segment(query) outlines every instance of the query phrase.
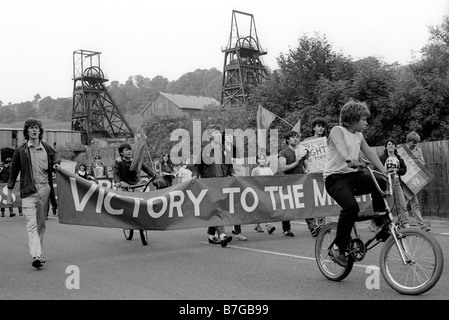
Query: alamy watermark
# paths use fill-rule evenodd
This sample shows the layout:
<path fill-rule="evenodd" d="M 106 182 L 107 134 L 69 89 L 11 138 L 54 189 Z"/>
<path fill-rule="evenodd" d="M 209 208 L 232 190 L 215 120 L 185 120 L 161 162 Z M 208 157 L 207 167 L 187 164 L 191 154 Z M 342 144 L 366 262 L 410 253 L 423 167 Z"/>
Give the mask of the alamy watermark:
<path fill-rule="evenodd" d="M 188 130 L 182 129 L 176 129 L 170 133 L 170 142 L 179 142 L 171 148 L 170 155 L 171 160 L 174 164 L 178 164 L 188 159 L 192 159 L 194 164 L 200 164 L 202 159 L 204 164 L 231 164 L 232 159 L 236 159 L 235 164 L 244 164 L 244 158 L 247 158 L 250 164 L 256 164 L 255 159 L 257 154 L 262 154 L 266 156 L 268 149 L 270 155 L 277 158 L 278 150 L 278 129 L 268 129 L 247 129 L 244 131 L 241 129 L 222 129 L 217 126 L 210 126 L 203 132 L 201 126 L 201 121 L 193 121 L 192 138 Z M 226 137 L 232 137 L 231 144 L 234 145 L 237 152 L 230 157 L 226 156 L 223 160 L 220 150 L 226 143 Z M 244 156 L 245 152 L 245 138 L 248 142 L 246 156 Z M 269 149 L 267 145 L 267 137 L 269 137 Z M 233 152 L 233 147 L 230 151 Z"/>

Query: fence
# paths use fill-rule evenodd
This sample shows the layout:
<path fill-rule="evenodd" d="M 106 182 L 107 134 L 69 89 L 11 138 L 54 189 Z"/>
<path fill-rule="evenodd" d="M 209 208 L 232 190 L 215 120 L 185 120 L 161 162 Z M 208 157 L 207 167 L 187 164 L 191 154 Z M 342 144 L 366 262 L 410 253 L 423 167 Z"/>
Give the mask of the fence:
<path fill-rule="evenodd" d="M 422 150 L 426 164 L 426 167 L 434 176 L 431 182 L 421 191 L 418 194 L 423 215 L 432 218 L 449 218 L 449 140 L 441 140 L 443 141 L 423 142 L 418 145 Z M 384 146 L 374 148 L 377 154 L 381 154 L 384 150 Z"/>

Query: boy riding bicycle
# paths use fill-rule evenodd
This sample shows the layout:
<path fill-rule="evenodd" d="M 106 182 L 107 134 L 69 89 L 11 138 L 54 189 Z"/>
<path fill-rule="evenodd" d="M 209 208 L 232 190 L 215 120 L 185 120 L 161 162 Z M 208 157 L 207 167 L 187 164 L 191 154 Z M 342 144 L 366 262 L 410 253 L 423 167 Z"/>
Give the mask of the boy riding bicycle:
<path fill-rule="evenodd" d="M 385 211 L 385 204 L 369 173 L 357 170 L 361 150 L 365 155 L 380 172 L 387 173 L 376 153 L 369 146 L 363 136 L 362 131 L 367 127 L 367 118 L 371 115 L 366 103 L 350 101 L 343 106 L 340 112 L 340 126 L 333 127 L 327 141 L 327 160 L 323 172 L 323 176 L 327 193 L 340 205 L 342 209 L 339 218 L 335 241 L 331 251 L 332 256 L 338 264 L 344 267 L 348 266 L 344 253 L 347 249 L 351 231 L 353 227 L 360 209 L 354 196 L 364 194 L 371 194 L 373 209 L 376 213 Z M 375 177 L 380 186 L 383 190 L 386 185 L 385 179 Z"/>

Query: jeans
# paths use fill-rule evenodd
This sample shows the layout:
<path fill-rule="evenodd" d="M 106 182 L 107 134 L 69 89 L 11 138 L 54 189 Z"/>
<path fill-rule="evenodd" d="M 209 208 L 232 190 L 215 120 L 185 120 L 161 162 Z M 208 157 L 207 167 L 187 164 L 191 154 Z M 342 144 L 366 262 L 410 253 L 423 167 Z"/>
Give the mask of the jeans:
<path fill-rule="evenodd" d="M 423 228 L 426 226 L 421 213 L 420 206 L 417 195 L 414 195 L 412 198 L 407 201 L 407 205 L 410 205 L 412 214 L 415 218 L 420 227 Z"/>
<path fill-rule="evenodd" d="M 396 175 L 393 179 L 394 197 L 394 201 L 398 218 L 399 223 L 403 225 L 404 224 L 409 224 L 410 220 L 408 212 L 406 206 L 406 201 L 401 184 L 401 179 L 397 176 Z"/>
<path fill-rule="evenodd" d="M 225 233 L 225 231 L 224 226 L 218 226 L 214 227 L 208 227 L 207 232 L 207 234 L 213 236 L 214 236 L 216 232 L 219 238 L 220 236 L 220 235 Z"/>
<path fill-rule="evenodd" d="M 335 243 L 343 253 L 346 249 L 350 238 L 350 234 L 358 214 L 360 210 L 357 202 L 355 196 L 366 194 L 371 194 L 373 209 L 376 212 L 385 211 L 385 205 L 381 195 L 374 184 L 369 172 L 355 172 L 343 174 L 334 174 L 327 177 L 325 181 L 326 192 L 339 204 L 342 209 L 339 217 Z M 375 175 L 377 181 L 382 190 L 385 190 L 386 182 L 382 177 Z"/>
<path fill-rule="evenodd" d="M 46 227 L 45 224 L 49 204 L 50 186 L 47 184 L 36 184 L 37 192 L 29 196 L 22 199 L 22 210 L 26 218 L 28 239 L 30 254 L 33 258 L 38 256 L 42 256 L 43 244 L 43 239 Z"/>

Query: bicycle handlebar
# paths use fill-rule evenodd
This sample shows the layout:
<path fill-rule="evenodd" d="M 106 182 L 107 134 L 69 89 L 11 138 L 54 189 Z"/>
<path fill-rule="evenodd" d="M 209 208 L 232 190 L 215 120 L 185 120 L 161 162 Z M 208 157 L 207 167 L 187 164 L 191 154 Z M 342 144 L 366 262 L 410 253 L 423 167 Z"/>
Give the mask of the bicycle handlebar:
<path fill-rule="evenodd" d="M 147 182 L 134 185 L 123 186 L 120 188 L 124 191 L 133 191 L 135 189 L 143 187 L 145 188 L 142 190 L 146 190 L 147 186 L 157 177 L 157 174 L 156 174 L 150 178 Z"/>

